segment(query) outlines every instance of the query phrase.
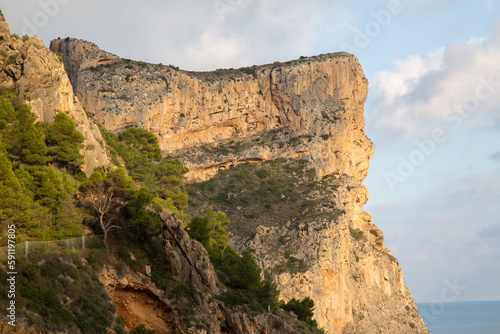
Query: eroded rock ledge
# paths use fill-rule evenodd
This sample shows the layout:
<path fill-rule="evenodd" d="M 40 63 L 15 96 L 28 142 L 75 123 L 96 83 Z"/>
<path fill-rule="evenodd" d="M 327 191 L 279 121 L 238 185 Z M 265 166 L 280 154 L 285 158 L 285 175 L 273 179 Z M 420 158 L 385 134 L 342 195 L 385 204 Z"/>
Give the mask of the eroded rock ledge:
<path fill-rule="evenodd" d="M 194 289 L 196 303 L 183 298 L 173 298 L 155 286 L 147 276 L 128 269 L 120 273 L 116 269 L 118 261 L 114 260 L 101 271 L 99 278 L 104 285 L 117 309 L 117 315 L 123 317 L 126 329 L 130 330 L 141 324 L 145 324 L 147 328 L 156 330 L 158 334 L 163 333 L 173 333 L 177 334 L 192 333 L 225 333 L 246 334 L 250 333 L 291 334 L 300 333 L 282 318 L 272 313 L 264 313 L 258 314 L 249 309 L 241 307 L 232 308 L 225 306 L 218 298 L 220 292 L 217 286 L 217 276 L 210 262 L 205 248 L 198 242 L 190 238 L 184 230 L 181 220 L 165 211 L 161 216 L 164 224 L 164 232 L 161 237 L 165 250 L 171 259 L 171 272 L 165 274 L 171 274 L 177 283 Z M 195 310 L 194 314 L 185 313 L 183 307 Z"/>

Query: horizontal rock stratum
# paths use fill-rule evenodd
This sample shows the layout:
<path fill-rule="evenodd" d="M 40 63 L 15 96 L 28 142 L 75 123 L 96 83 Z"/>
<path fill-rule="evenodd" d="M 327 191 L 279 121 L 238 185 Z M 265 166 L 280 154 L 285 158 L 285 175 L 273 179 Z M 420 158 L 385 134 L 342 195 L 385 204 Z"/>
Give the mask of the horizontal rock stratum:
<path fill-rule="evenodd" d="M 347 53 L 332 53 L 288 62 L 209 72 L 187 72 L 171 66 L 156 65 L 124 59 L 101 50 L 94 43 L 68 38 L 51 41 L 51 51 L 60 52 L 75 93 L 90 116 L 101 123 L 109 130 L 117 132 L 129 127 L 141 127 L 157 135 L 163 154 L 180 158 L 190 170 L 187 177 L 191 183 L 216 178 L 219 170 L 247 162 L 260 162 L 278 159 L 292 161 L 305 160 L 322 187 L 305 195 L 313 201 L 309 207 L 297 209 L 298 213 L 294 220 L 285 220 L 276 215 L 268 226 L 254 219 L 255 228 L 250 235 L 231 230 L 230 244 L 239 251 L 251 249 L 256 260 L 263 269 L 270 271 L 292 260 L 302 265 L 300 270 L 275 272 L 274 279 L 284 299 L 311 297 L 315 303 L 315 320 L 328 333 L 429 333 L 404 282 L 402 271 L 397 261 L 385 247 L 383 234 L 371 221 L 371 216 L 362 209 L 368 198 L 368 191 L 361 182 L 366 178 L 374 146 L 365 135 L 363 109 L 368 90 L 368 82 L 356 57 Z M 235 212 L 226 212 L 232 220 L 230 225 L 246 223 L 233 218 L 242 216 Z M 226 195 L 238 198 L 244 191 Z"/>

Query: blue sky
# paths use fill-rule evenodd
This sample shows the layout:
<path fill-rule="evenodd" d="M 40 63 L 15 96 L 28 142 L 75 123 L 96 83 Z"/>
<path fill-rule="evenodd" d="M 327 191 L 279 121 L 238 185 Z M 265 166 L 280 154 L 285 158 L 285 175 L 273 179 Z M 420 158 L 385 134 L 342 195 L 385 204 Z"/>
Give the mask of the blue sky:
<path fill-rule="evenodd" d="M 37 34 L 48 44 L 51 39 L 68 36 L 92 41 L 103 49 L 123 57 L 156 63 L 171 64 L 190 70 L 209 70 L 290 60 L 303 56 L 344 50 L 354 52 L 359 59 L 370 82 L 370 92 L 365 107 L 366 133 L 377 146 L 366 183 L 372 195 L 365 208 L 385 234 L 387 246 L 398 259 L 405 273 L 405 281 L 418 302 L 440 301 L 449 282 L 456 282 L 462 287 L 452 300 L 500 300 L 500 218 L 498 213 L 500 194 L 500 3 L 490 0 L 423 0 L 379 1 L 315 0 L 311 1 L 285 0 L 196 0 L 178 1 L 86 0 L 0 0 L 0 5 L 15 34 Z"/>

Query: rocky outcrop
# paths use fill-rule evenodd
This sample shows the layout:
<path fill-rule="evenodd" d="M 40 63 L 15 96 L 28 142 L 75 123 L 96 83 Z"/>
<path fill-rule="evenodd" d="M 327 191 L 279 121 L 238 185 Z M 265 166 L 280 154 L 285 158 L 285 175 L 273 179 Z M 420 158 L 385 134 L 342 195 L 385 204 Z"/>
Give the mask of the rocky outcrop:
<path fill-rule="evenodd" d="M 220 294 L 217 285 L 217 276 L 210 261 L 208 254 L 202 244 L 190 238 L 184 229 L 183 222 L 170 213 L 164 211 L 160 217 L 165 223 L 165 231 L 163 236 L 165 239 L 165 249 L 171 261 L 171 275 L 180 283 L 191 287 L 200 292 L 205 292 L 212 295 Z"/>
<path fill-rule="evenodd" d="M 170 213 L 162 212 L 161 217 L 164 224 L 164 232 L 161 237 L 166 251 L 170 258 L 172 268 L 168 274 L 173 276 L 179 286 L 188 286 L 194 289 L 194 300 L 180 296 L 174 297 L 167 292 L 159 289 L 151 281 L 149 277 L 126 268 L 116 259 L 112 259 L 112 263 L 104 268 L 99 275 L 99 279 L 104 285 L 117 309 L 117 316 L 122 316 L 124 320 L 124 325 L 127 330 L 131 330 L 140 324 L 145 324 L 146 328 L 156 330 L 157 334 L 166 333 L 182 334 L 187 333 L 223 333 L 246 334 L 250 333 L 283 334 L 301 333 L 284 319 L 288 316 L 281 310 L 281 316 L 270 313 L 255 314 L 251 309 L 228 307 L 216 298 L 220 292 L 217 286 L 217 276 L 209 260 L 207 252 L 199 242 L 191 239 L 183 229 L 182 222 Z"/>
<path fill-rule="evenodd" d="M 48 50 L 39 38 L 26 36 L 22 38 L 11 37 L 9 27 L 7 22 L 0 20 L 0 83 L 0 88 L 8 88 L 15 89 L 19 94 L 20 102 L 28 104 L 41 122 L 52 122 L 57 113 L 64 112 L 75 121 L 77 128 L 84 136 L 84 146 L 81 151 L 85 158 L 85 163 L 82 168 L 88 176 L 97 166 L 106 166 L 110 163 L 102 144 L 102 137 L 96 125 L 88 119 L 83 106 L 79 102 L 74 93 L 60 56 Z"/>
<path fill-rule="evenodd" d="M 179 328 L 182 323 L 181 316 L 175 311 L 171 302 L 163 296 L 163 292 L 150 282 L 150 278 L 127 269 L 119 271 L 117 268 L 123 268 L 123 264 L 119 264 L 118 260 L 112 259 L 113 264 L 105 266 L 99 275 L 99 279 L 104 286 L 116 308 L 116 317 L 121 316 L 124 320 L 124 327 L 130 331 L 142 323 L 149 329 L 155 330 L 159 333 L 171 333 L 174 328 Z"/>
<path fill-rule="evenodd" d="M 320 176 L 334 173 L 350 175 L 362 179 L 366 177 L 373 146 L 364 133 L 363 105 L 367 95 L 367 82 L 357 58 L 347 53 L 329 54 L 286 63 L 281 63 L 236 70 L 222 70 L 206 73 L 180 71 L 172 67 L 129 61 L 101 51 L 92 43 L 68 38 L 51 41 L 51 50 L 61 53 L 76 94 L 89 113 L 110 130 L 118 131 L 131 126 L 144 128 L 158 136 L 160 147 L 165 154 L 180 156 L 190 171 L 187 176 L 190 181 L 200 181 L 208 178 L 227 165 L 253 160 L 258 161 L 282 157 L 296 157 L 311 160 Z M 224 144 L 238 144 L 242 148 L 268 131 L 287 128 L 286 142 L 280 144 L 263 142 L 233 154 L 222 151 L 214 155 L 198 152 L 199 147 L 220 147 Z"/>

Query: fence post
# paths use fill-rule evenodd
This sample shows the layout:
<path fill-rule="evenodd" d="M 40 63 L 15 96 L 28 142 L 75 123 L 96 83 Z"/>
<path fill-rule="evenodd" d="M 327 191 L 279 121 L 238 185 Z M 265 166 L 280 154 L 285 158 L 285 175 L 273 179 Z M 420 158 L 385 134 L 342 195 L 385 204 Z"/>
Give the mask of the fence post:
<path fill-rule="evenodd" d="M 82 249 L 85 249 L 85 235 L 82 235 Z"/>
<path fill-rule="evenodd" d="M 28 256 L 28 240 L 26 240 L 25 243 L 25 254 L 27 258 Z"/>

